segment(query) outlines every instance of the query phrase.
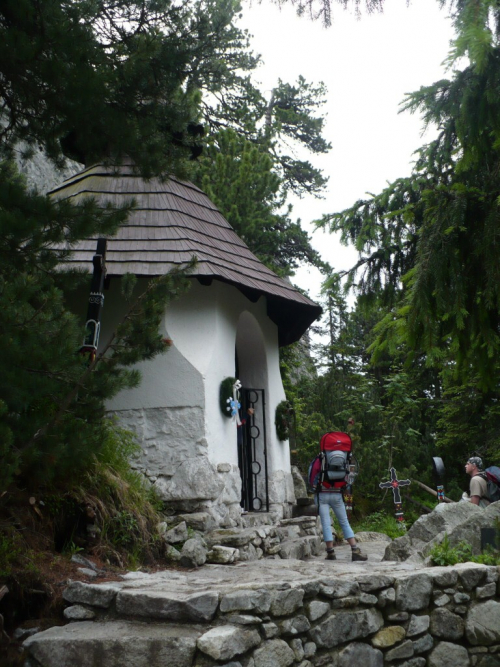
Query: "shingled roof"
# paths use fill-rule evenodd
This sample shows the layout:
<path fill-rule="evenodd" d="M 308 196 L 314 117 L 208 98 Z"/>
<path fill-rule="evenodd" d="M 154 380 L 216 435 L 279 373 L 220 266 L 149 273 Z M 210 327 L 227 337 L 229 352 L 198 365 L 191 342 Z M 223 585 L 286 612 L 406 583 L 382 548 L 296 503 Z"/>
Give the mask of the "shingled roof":
<path fill-rule="evenodd" d="M 134 199 L 137 206 L 115 236 L 108 239 L 106 261 L 108 276 L 118 276 L 128 273 L 153 277 L 167 273 L 172 267 L 187 263 L 195 255 L 198 261 L 191 273 L 206 285 L 213 279 L 235 285 L 250 301 L 255 301 L 263 294 L 267 297 L 267 314 L 278 327 L 280 346 L 295 342 L 321 314 L 321 308 L 268 268 L 254 255 L 207 196 L 193 184 L 172 178 L 164 183 L 158 179 L 145 180 L 135 173 L 131 165 L 124 164 L 117 168 L 99 164 L 88 168 L 65 181 L 48 194 L 57 198 L 71 198 L 76 201 L 88 196 L 117 206 Z M 92 259 L 96 249 L 96 239 L 86 239 L 76 245 L 69 261 L 73 266 L 92 271 Z"/>

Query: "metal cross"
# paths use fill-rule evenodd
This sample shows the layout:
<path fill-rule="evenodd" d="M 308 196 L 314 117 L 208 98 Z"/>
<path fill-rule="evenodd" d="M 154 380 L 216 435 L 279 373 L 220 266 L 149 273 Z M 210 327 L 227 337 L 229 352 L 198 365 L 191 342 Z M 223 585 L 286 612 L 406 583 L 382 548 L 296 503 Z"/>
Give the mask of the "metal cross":
<path fill-rule="evenodd" d="M 393 466 L 390 470 L 391 481 L 378 483 L 380 488 L 392 488 L 394 500 L 394 504 L 401 504 L 401 498 L 399 490 L 399 487 L 408 485 L 412 482 L 408 479 L 404 480 L 398 480 L 396 471 Z"/>

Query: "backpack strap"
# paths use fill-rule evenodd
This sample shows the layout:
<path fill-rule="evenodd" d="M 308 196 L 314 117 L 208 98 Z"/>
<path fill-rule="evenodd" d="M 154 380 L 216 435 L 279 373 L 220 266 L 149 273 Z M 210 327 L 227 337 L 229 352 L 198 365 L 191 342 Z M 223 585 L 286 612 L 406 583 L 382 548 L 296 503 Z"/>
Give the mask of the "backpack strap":
<path fill-rule="evenodd" d="M 480 471 L 476 476 L 481 478 L 486 481 L 486 484 L 488 484 L 488 476 L 486 472 L 484 471 Z M 488 496 L 487 494 L 488 488 L 486 488 L 486 495 L 481 495 L 480 498 L 486 498 L 488 501 Z"/>

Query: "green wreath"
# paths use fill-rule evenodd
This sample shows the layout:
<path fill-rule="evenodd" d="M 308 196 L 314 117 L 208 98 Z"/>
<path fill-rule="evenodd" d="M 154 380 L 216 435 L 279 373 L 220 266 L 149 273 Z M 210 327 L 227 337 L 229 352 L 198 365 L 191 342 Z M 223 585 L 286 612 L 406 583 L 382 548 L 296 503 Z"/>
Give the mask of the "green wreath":
<path fill-rule="evenodd" d="M 228 399 L 232 399 L 233 395 L 233 386 L 237 379 L 233 377 L 226 377 L 221 383 L 219 393 L 219 399 L 220 409 L 223 415 L 228 418 L 231 418 L 231 411 L 229 407 Z"/>
<path fill-rule="evenodd" d="M 275 413 L 275 423 L 277 436 L 281 442 L 289 439 L 294 410 L 290 402 L 286 400 L 283 400 L 277 405 Z"/>

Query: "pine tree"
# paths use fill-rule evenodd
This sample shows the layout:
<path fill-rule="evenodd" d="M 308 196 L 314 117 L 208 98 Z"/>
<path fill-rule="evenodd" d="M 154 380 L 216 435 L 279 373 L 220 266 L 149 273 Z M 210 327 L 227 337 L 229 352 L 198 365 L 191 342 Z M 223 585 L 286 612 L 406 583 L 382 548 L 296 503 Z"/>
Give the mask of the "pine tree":
<path fill-rule="evenodd" d="M 233 24 L 240 5 L 233 0 L 193 0 L 183 3 L 162 0 L 152 3 L 141 0 L 128 0 L 124 3 L 55 0 L 39 3 L 29 0 L 5 0 L 0 7 L 0 93 L 3 122 L 0 129 L 0 147 L 5 154 L 20 138 L 31 144 L 40 143 L 53 159 L 61 160 L 63 153 L 83 163 L 123 155 L 132 157 L 144 175 L 186 173 L 185 158 L 190 156 L 199 141 L 200 93 L 230 90 L 236 95 L 245 84 L 245 72 L 253 70 L 259 60 L 248 50 L 248 37 Z"/>
<path fill-rule="evenodd" d="M 126 218 L 128 210 L 99 209 L 91 199 L 76 208 L 66 201 L 56 202 L 26 191 L 21 179 L 4 163 L 0 168 L 0 307 L 2 314 L 0 329 L 3 343 L 0 352 L 0 428 L 3 435 L 2 446 L 3 464 L 0 471 L 0 484 L 4 489 L 12 479 L 13 474 L 32 485 L 35 480 L 45 484 L 53 480 L 69 480 L 84 472 L 88 463 L 99 450 L 104 430 L 104 402 L 123 388 L 138 385 L 138 372 L 127 368 L 135 363 L 166 351 L 169 343 L 159 335 L 159 326 L 166 305 L 184 285 L 180 276 L 168 275 L 153 282 L 134 304 L 107 347 L 89 367 L 88 358 L 78 353 L 83 337 L 82 322 L 66 308 L 65 295 L 69 282 L 76 286 L 89 279 L 79 274 L 61 274 L 57 269 L 69 251 L 55 251 L 53 246 L 69 246 L 82 236 L 112 233 Z"/>
<path fill-rule="evenodd" d="M 282 191 L 282 180 L 274 168 L 275 163 L 265 144 L 254 143 L 241 137 L 232 129 L 219 131 L 198 162 L 196 170 L 196 179 L 201 187 L 222 212 L 238 234 L 262 262 L 281 275 L 290 276 L 301 263 L 306 262 L 318 266 L 323 266 L 318 253 L 312 248 L 308 234 L 302 228 L 299 221 L 291 220 L 291 207 L 283 214 L 285 200 Z"/>
<path fill-rule="evenodd" d="M 333 9 L 331 0 L 272 0 L 280 6 L 284 4 L 288 1 L 295 7 L 298 15 L 301 16 L 306 15 L 313 20 L 320 20 L 327 27 L 331 25 L 333 21 Z M 383 0 L 365 0 L 364 7 L 366 12 L 369 13 L 376 11 L 381 11 L 383 7 Z M 361 15 L 361 0 L 353 0 L 353 3 L 348 0 L 337 0 L 340 5 L 345 9 L 353 6 L 357 15 Z"/>
<path fill-rule="evenodd" d="M 239 5 L 231 0 L 172 3 L 166 0 L 153 3 L 131 0 L 124 3 L 52 0 L 42 3 L 6 0 L 0 7 L 0 96 L 1 100 L 0 155 L 9 158 L 22 140 L 27 146 L 40 145 L 57 164 L 67 155 L 86 161 L 131 155 L 143 175 L 187 174 L 189 159 L 199 143 L 200 91 L 226 88 L 237 89 L 244 77 L 236 72 L 253 69 L 257 61 L 247 50 L 247 38 L 233 23 Z M 3 489 L 14 477 L 29 486 L 59 481 L 67 484 L 83 473 L 105 437 L 104 402 L 122 388 L 136 385 L 141 377 L 130 365 L 168 350 L 168 343 L 159 335 L 159 324 L 168 301 L 187 286 L 182 275 L 169 275 L 154 281 L 136 301 L 105 352 L 91 364 L 77 353 L 82 341 L 82 325 L 67 308 L 63 294 L 79 277 L 62 274 L 59 268 L 66 254 L 53 248 L 70 246 L 83 237 L 112 234 L 130 210 L 100 209 L 89 199 L 75 206 L 68 201 L 54 202 L 28 191 L 7 162 L 0 163 L 0 295 L 2 347 L 0 354 L 0 427 L 3 464 L 0 474 Z"/>
<path fill-rule="evenodd" d="M 500 73 L 497 16 L 490 1 L 484 0 L 476 3 L 465 2 L 456 4 L 455 19 L 458 33 L 452 59 L 468 54 L 471 63 L 453 72 L 452 78 L 421 89 L 407 98 L 405 108 L 423 113 L 424 121 L 439 126 L 438 138 L 421 149 L 413 176 L 395 182 L 371 201 L 359 202 L 350 210 L 325 218 L 322 222 L 333 230 L 343 228 L 344 239 L 352 238 L 364 256 L 355 269 L 364 268 L 365 273 L 358 285 L 366 294 L 383 291 L 392 310 L 387 313 L 380 328 L 379 344 L 407 342 L 412 355 L 426 354 L 427 362 L 439 365 L 449 359 L 465 377 L 472 371 L 482 388 L 489 389 L 496 385 L 495 359 L 500 350 L 500 261 L 496 241 L 500 219 L 498 186 L 500 109 L 497 92 Z"/>

